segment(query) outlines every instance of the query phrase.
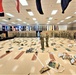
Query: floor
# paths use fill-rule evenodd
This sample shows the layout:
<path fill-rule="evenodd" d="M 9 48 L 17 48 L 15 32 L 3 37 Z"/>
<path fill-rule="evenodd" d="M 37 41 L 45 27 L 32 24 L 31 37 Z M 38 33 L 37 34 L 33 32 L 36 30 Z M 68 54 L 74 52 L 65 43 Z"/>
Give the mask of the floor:
<path fill-rule="evenodd" d="M 46 67 L 49 61 L 51 60 L 49 54 L 52 53 L 54 55 L 56 62 L 60 63 L 64 68 L 64 71 L 63 72 L 59 72 L 55 69 L 54 68 L 50 68 L 50 70 L 42 74 L 43 75 L 76 75 L 76 65 L 71 65 L 71 63 L 67 60 L 63 60 L 63 59 L 58 57 L 59 53 L 67 52 L 69 54 L 73 56 L 76 55 L 76 42 L 75 40 L 71 40 L 63 38 L 50 38 L 49 41 L 49 47 L 46 47 L 46 42 L 45 45 L 45 50 L 43 51 L 41 50 L 40 39 L 38 38 L 15 38 L 13 39 L 12 39 L 4 41 L 0 41 L 0 75 L 41 75 L 40 72 L 40 71 L 42 67 Z M 32 48 L 34 49 L 32 53 L 26 53 L 26 50 L 30 49 L 28 48 Z M 6 50 L 7 51 L 10 50 L 10 53 L 6 54 Z M 72 51 L 67 51 L 66 48 L 70 49 Z M 34 57 L 36 51 L 39 53 L 35 56 Z M 52 46 L 51 44 L 54 43 L 56 44 Z M 72 47 L 69 47 L 69 45 L 72 45 Z M 53 49 L 56 48 L 56 50 Z"/>

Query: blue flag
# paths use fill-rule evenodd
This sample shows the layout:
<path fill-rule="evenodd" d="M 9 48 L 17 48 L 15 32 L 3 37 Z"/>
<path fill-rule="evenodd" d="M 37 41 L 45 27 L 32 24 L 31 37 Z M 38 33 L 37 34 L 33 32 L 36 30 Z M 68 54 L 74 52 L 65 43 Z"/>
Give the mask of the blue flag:
<path fill-rule="evenodd" d="M 42 8 L 41 4 L 41 0 L 36 0 L 36 5 L 37 9 L 40 14 L 44 14 Z"/>
<path fill-rule="evenodd" d="M 61 2 L 62 12 L 63 14 L 65 10 L 68 6 L 70 2 L 71 1 L 73 0 L 61 0 Z"/>

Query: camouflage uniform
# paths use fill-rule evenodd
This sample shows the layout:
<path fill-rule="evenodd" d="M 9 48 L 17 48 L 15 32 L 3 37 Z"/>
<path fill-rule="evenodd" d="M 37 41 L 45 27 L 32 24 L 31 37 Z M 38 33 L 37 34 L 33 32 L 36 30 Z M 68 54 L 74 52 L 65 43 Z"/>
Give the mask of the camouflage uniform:
<path fill-rule="evenodd" d="M 49 36 L 50 35 L 46 34 L 46 47 L 49 47 L 48 42 Z"/>
<path fill-rule="evenodd" d="M 44 50 L 44 38 L 41 34 L 40 38 L 41 42 L 41 49 Z"/>
<path fill-rule="evenodd" d="M 76 31 L 74 34 L 74 38 L 76 41 Z"/>

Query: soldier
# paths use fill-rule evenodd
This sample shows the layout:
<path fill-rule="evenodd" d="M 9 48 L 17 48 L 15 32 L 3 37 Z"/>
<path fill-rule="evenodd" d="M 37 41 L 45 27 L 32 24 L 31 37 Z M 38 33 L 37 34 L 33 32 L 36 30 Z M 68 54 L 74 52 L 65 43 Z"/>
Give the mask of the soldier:
<path fill-rule="evenodd" d="M 48 42 L 49 36 L 47 32 L 46 34 L 46 47 L 49 47 Z"/>
<path fill-rule="evenodd" d="M 76 31 L 74 34 L 74 38 L 76 41 Z"/>
<path fill-rule="evenodd" d="M 41 45 L 41 49 L 44 50 L 44 39 L 43 35 L 40 34 Z"/>

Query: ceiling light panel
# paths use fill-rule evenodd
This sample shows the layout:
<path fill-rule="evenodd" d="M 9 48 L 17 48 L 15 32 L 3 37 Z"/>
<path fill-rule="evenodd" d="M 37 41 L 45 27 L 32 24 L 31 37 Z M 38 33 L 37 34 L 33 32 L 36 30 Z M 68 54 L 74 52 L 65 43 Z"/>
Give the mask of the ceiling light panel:
<path fill-rule="evenodd" d="M 19 21 L 23 21 L 21 19 L 17 19 Z"/>
<path fill-rule="evenodd" d="M 51 15 L 55 15 L 56 14 L 58 10 L 53 10 L 51 14 Z"/>
<path fill-rule="evenodd" d="M 29 23 L 26 24 L 29 25 Z"/>
<path fill-rule="evenodd" d="M 48 23 L 50 22 L 49 20 Z"/>
<path fill-rule="evenodd" d="M 48 24 L 50 23 L 45 23 Z"/>
<path fill-rule="evenodd" d="M 72 22 L 76 22 L 76 20 L 75 20 Z"/>
<path fill-rule="evenodd" d="M 50 17 L 49 20 L 52 20 L 54 18 Z"/>
<path fill-rule="evenodd" d="M 28 6 L 28 4 L 26 0 L 19 0 L 22 6 Z"/>
<path fill-rule="evenodd" d="M 7 22 L 8 22 L 8 20 L 4 19 L 1 20 Z"/>
<path fill-rule="evenodd" d="M 69 16 L 64 19 L 68 19 L 72 17 L 70 16 Z"/>
<path fill-rule="evenodd" d="M 76 12 L 74 13 L 75 15 L 76 13 Z"/>
<path fill-rule="evenodd" d="M 9 13 L 4 13 L 7 15 L 11 17 L 13 17 L 15 16 Z"/>
<path fill-rule="evenodd" d="M 35 23 L 38 23 L 36 20 Z"/>
<path fill-rule="evenodd" d="M 61 24 L 59 23 L 61 22 L 57 23 L 57 24 Z"/>
<path fill-rule="evenodd" d="M 26 24 L 26 22 L 24 22 L 22 23 Z"/>
<path fill-rule="evenodd" d="M 64 20 L 59 21 L 62 22 L 64 22 Z"/>
<path fill-rule="evenodd" d="M 71 22 L 70 22 L 67 24 L 71 24 Z"/>
<path fill-rule="evenodd" d="M 11 22 L 13 24 L 17 24 L 15 22 Z"/>
<path fill-rule="evenodd" d="M 33 20 L 36 20 L 36 18 L 33 18 Z"/>
<path fill-rule="evenodd" d="M 30 16 L 34 16 L 33 12 L 29 11 L 28 13 Z"/>
<path fill-rule="evenodd" d="M 57 3 L 61 3 L 61 0 L 57 0 Z"/>

